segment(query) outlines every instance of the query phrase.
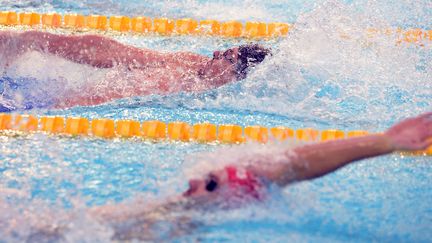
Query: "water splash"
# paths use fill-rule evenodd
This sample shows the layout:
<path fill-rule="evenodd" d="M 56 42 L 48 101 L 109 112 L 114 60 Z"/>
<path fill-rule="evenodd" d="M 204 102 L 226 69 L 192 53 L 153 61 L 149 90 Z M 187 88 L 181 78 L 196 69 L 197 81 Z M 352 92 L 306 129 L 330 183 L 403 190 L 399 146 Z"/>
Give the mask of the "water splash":
<path fill-rule="evenodd" d="M 393 121 L 403 117 L 417 114 L 431 109 L 430 95 L 431 81 L 431 61 L 430 44 L 422 47 L 407 43 L 397 44 L 397 34 L 377 36 L 371 39 L 364 31 L 371 26 L 378 29 L 387 29 L 392 25 L 379 15 L 372 19 L 367 18 L 369 10 L 360 13 L 355 5 L 347 5 L 337 1 L 328 1 L 308 13 L 300 15 L 294 29 L 286 40 L 274 49 L 274 56 L 255 69 L 247 79 L 238 86 L 232 86 L 233 93 L 222 89 L 217 93 L 217 99 L 206 106 L 225 106 L 240 109 L 249 109 L 280 114 L 301 114 L 307 118 L 316 117 L 337 123 L 370 121 L 375 123 Z"/>
<path fill-rule="evenodd" d="M 430 27 L 430 1 L 400 1 L 396 2 L 366 1 L 355 2 L 347 1 L 320 1 L 310 12 L 299 15 L 296 28 L 286 40 L 271 44 L 275 55 L 255 69 L 247 80 L 203 94 L 183 94 L 165 97 L 155 96 L 122 100 L 107 115 L 122 113 L 126 117 L 141 105 L 151 102 L 170 108 L 208 109 L 259 112 L 289 116 L 300 114 L 305 120 L 317 117 L 322 121 L 358 124 L 364 120 L 374 129 L 383 123 L 431 109 L 431 58 L 430 45 L 421 48 L 410 44 L 395 44 L 393 36 L 379 36 L 372 39 L 364 37 L 364 30 L 369 27 L 384 28 L 399 26 Z M 185 237 L 185 241 L 204 240 L 210 241 L 256 239 L 286 239 L 287 234 L 295 241 L 347 241 L 354 237 L 366 241 L 427 241 L 430 237 L 430 204 L 431 192 L 428 177 L 430 170 L 429 158 L 403 159 L 393 156 L 348 167 L 324 179 L 295 185 L 287 189 L 281 198 L 274 194 L 268 206 L 204 215 L 200 217 L 208 225 Z M 124 142 L 107 144 L 102 141 L 73 141 L 62 144 L 62 140 L 42 136 L 34 141 L 21 141 L 15 138 L 1 138 L 2 169 L 13 168 L 4 174 L 4 185 L 11 189 L 0 192 L 1 199 L 15 198 L 20 207 L 3 207 L 0 203 L 0 235 L 7 241 L 22 241 L 32 234 L 32 227 L 45 227 L 38 223 L 43 215 L 56 210 L 55 218 L 46 219 L 55 224 L 68 224 L 72 230 L 64 236 L 71 241 L 108 241 L 112 231 L 80 211 L 88 205 L 74 208 L 60 200 L 59 207 L 45 202 L 38 203 L 38 195 L 49 198 L 57 196 L 82 203 L 90 201 L 94 204 L 105 203 L 105 200 L 91 200 L 100 197 L 108 197 L 113 200 L 123 200 L 143 190 L 141 182 L 144 178 L 152 183 L 145 189 L 151 192 L 171 195 L 184 188 L 183 178 L 176 177 L 178 168 L 183 162 L 175 159 L 186 157 L 191 150 L 179 151 L 181 146 L 173 148 L 165 144 L 148 148 Z M 149 6 L 167 6 L 143 11 L 153 16 L 190 16 L 198 18 L 208 15 L 220 19 L 248 19 L 248 15 L 257 14 L 256 20 L 279 20 L 285 9 L 275 10 L 273 6 L 256 11 L 255 7 L 263 5 L 255 1 L 238 1 L 237 7 L 231 8 L 232 2 L 210 2 L 200 8 L 197 1 L 162 1 Z M 129 15 L 129 9 L 140 15 L 145 2 L 132 1 L 130 5 L 112 1 L 102 5 L 99 1 L 88 0 L 78 3 L 74 1 L 43 1 L 39 6 L 23 0 L 13 3 L 28 10 L 55 9 L 111 14 L 115 12 Z M 201 48 L 196 40 L 179 43 L 164 40 L 159 43 L 142 43 L 140 38 L 119 37 L 132 43 L 153 46 L 160 50 L 195 50 L 208 55 L 213 48 L 226 46 L 226 42 L 210 41 L 208 46 Z M 210 161 L 227 161 L 238 160 L 252 151 L 267 153 L 273 152 L 263 147 L 248 147 L 243 150 L 211 155 Z M 57 79 L 63 71 L 55 71 L 49 75 L 44 72 L 31 74 L 42 80 Z M 87 112 L 94 117 L 105 115 L 104 106 L 88 108 Z M 132 174 L 138 170 L 144 154 L 150 154 L 145 159 L 151 166 L 142 173 Z M 71 86 L 92 78 L 90 73 L 65 83 Z M 69 207 L 78 216 L 67 220 L 68 212 L 64 207 Z M 166 8 L 178 6 L 185 10 L 174 13 Z M 73 195 L 78 191 L 85 191 L 90 198 Z M 271 1 L 284 7 L 289 5 L 289 1 Z M 192 168 L 192 173 L 205 173 L 205 169 Z M 77 74 L 78 69 L 69 70 L 68 77 Z M 243 15 L 233 16 L 242 5 Z M 130 204 L 132 208 L 140 208 L 140 202 Z M 249 223 L 251 216 L 258 216 L 255 222 Z M 110 173 L 102 173 L 105 168 L 113 169 Z M 156 168 L 163 169 L 161 173 L 154 173 Z M 164 160 L 160 158 L 178 151 Z M 14 8 L 8 0 L 4 5 Z M 169 177 L 176 178 L 175 183 L 169 181 Z M 70 111 L 57 111 L 64 115 Z M 70 183 L 62 182 L 65 176 Z M 123 179 L 128 182 L 115 184 Z M 137 114 L 138 119 L 146 115 Z M 24 211 L 25 217 L 18 217 Z M 288 21 L 293 16 L 285 16 Z M 124 159 L 126 164 L 118 163 Z M 120 173 L 112 176 L 113 171 Z"/>
<path fill-rule="evenodd" d="M 193 109 L 207 108 L 212 109 L 246 110 L 288 116 L 296 115 L 306 120 L 317 119 L 324 122 L 342 126 L 346 123 L 368 124 L 366 128 L 372 128 L 373 124 L 380 123 L 384 127 L 390 123 L 403 117 L 420 113 L 431 109 L 430 81 L 431 65 L 431 46 L 428 42 L 422 47 L 408 43 L 396 43 L 397 34 L 368 37 L 366 30 L 371 27 L 384 30 L 394 27 L 396 15 L 406 20 L 408 15 L 415 15 L 419 24 L 412 23 L 407 26 L 420 26 L 427 23 L 427 19 L 423 18 L 428 12 L 427 8 L 422 9 L 414 8 L 407 12 L 396 12 L 402 8 L 396 3 L 396 10 L 389 12 L 382 11 L 389 6 L 373 1 L 352 2 L 334 1 L 316 2 L 311 11 L 299 15 L 294 29 L 286 39 L 270 44 L 273 50 L 273 56 L 254 69 L 249 77 L 244 81 L 206 93 L 198 100 L 195 95 L 171 96 L 173 101 L 162 101 L 163 106 L 171 106 L 177 102 Z M 73 71 L 59 70 L 48 68 L 50 63 L 59 61 L 47 59 L 45 68 L 39 68 L 39 73 L 31 75 L 43 80 L 51 80 L 54 75 L 58 80 L 67 79 L 66 85 L 76 87 L 83 83 L 95 82 L 102 86 L 110 85 L 120 88 L 129 87 L 130 80 L 138 78 L 118 70 L 103 73 L 95 70 L 85 71 L 71 64 L 65 65 Z M 205 46 L 198 43 L 204 39 L 180 38 L 181 42 L 160 39 L 156 41 L 143 40 L 138 38 L 117 37 L 121 40 L 140 46 L 166 50 L 192 49 L 207 54 L 217 47 L 227 48 L 227 43 L 204 38 Z M 196 1 L 177 2 L 187 11 L 196 11 L 195 15 L 206 14 L 205 7 L 198 9 Z M 249 5 L 255 9 L 257 3 L 253 1 L 241 1 L 238 6 Z M 228 5 L 218 3 L 221 9 L 226 9 L 226 16 L 231 16 Z M 262 11 L 275 10 L 274 5 L 261 7 Z M 29 70 L 25 64 L 20 64 L 19 70 Z M 428 5 L 419 1 L 410 1 L 416 4 Z M 247 10 L 246 13 L 252 14 L 255 10 Z M 114 83 L 100 82 L 104 79 Z M 289 4 L 283 1 L 274 4 Z M 119 9 L 125 6 L 118 2 Z M 101 11 L 108 8 L 100 5 Z M 89 7 L 94 2 L 88 1 Z M 269 13 L 262 14 L 270 17 Z"/>

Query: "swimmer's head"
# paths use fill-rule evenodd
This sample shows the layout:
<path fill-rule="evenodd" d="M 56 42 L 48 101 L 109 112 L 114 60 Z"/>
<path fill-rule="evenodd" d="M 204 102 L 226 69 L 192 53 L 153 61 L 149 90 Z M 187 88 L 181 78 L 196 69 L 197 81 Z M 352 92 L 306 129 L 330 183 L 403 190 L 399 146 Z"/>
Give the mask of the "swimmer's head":
<path fill-rule="evenodd" d="M 230 194 L 225 196 L 231 196 L 233 195 L 242 196 L 246 195 L 257 199 L 262 198 L 259 191 L 262 186 L 261 181 L 251 172 L 243 169 L 239 170 L 233 166 L 227 166 L 223 169 L 211 172 L 203 179 L 193 179 L 189 181 L 189 189 L 182 195 L 191 198 L 210 198 L 219 196 L 226 193 Z"/>
<path fill-rule="evenodd" d="M 257 44 L 246 44 L 248 45 L 243 45 L 238 48 L 238 56 L 237 60 L 236 69 L 237 78 L 238 80 L 243 79 L 245 78 L 250 67 L 252 67 L 260 63 L 264 60 L 267 55 L 271 53 L 269 49 L 265 48 L 264 47 Z"/>
<path fill-rule="evenodd" d="M 184 196 L 189 197 L 195 197 L 211 195 L 216 194 L 220 191 L 220 188 L 224 186 L 227 182 L 227 175 L 225 171 L 226 170 L 218 170 L 216 171 L 210 172 L 206 177 L 199 179 L 193 179 L 189 180 L 189 187 L 187 191 L 183 193 Z"/>
<path fill-rule="evenodd" d="M 213 53 L 213 57 L 203 68 L 199 70 L 198 75 L 211 81 L 210 83 L 217 87 L 226 83 L 230 80 L 236 79 L 240 80 L 245 78 L 250 68 L 262 62 L 269 53 L 270 55 L 270 50 L 257 44 L 248 44 L 228 49 L 224 52 L 220 51 L 216 51 Z"/>

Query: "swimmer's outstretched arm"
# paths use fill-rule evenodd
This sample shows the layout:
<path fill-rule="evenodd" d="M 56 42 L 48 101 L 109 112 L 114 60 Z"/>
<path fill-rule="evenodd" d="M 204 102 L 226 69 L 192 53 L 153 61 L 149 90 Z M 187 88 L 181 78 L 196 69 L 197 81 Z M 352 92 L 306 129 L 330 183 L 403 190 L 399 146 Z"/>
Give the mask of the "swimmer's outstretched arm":
<path fill-rule="evenodd" d="M 96 35 L 60 35 L 36 31 L 30 31 L 19 34 L 19 36 L 24 49 L 27 48 L 40 51 L 44 51 L 70 60 L 78 63 L 85 64 L 100 68 L 110 68 L 121 63 L 133 65 L 132 64 L 138 65 L 141 63 L 163 61 L 163 55 L 154 51 L 141 49 L 125 45 L 111 39 Z"/>
<path fill-rule="evenodd" d="M 163 67 L 169 64 L 186 65 L 190 63 L 192 64 L 205 61 L 210 58 L 204 56 L 188 52 L 172 53 L 163 53 L 147 49 L 143 49 L 127 45 L 106 37 L 95 35 L 61 35 L 37 31 L 28 31 L 23 33 L 1 32 L 0 36 L 14 38 L 19 44 L 20 51 L 34 50 L 38 51 L 47 52 L 70 60 L 78 63 L 85 64 L 100 68 L 110 68 L 119 64 L 122 64 L 132 68 Z"/>
<path fill-rule="evenodd" d="M 292 182 L 316 178 L 334 171 L 352 162 L 367 158 L 386 154 L 401 150 L 408 151 L 412 151 L 424 149 L 432 144 L 432 113 L 427 113 L 414 118 L 405 120 L 393 126 L 383 134 L 379 134 L 347 139 L 307 145 L 294 149 L 294 154 L 290 156 L 290 161 L 281 165 L 274 165 L 274 168 L 261 169 L 257 166 L 252 168 L 255 173 L 269 179 L 282 186 L 286 185 Z"/>

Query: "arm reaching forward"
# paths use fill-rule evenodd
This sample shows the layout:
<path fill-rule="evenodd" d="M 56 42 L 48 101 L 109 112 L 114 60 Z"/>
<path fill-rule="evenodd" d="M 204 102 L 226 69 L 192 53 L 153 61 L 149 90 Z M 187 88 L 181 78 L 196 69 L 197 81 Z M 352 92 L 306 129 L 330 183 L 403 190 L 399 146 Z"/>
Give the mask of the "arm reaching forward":
<path fill-rule="evenodd" d="M 188 52 L 172 53 L 164 53 L 147 49 L 143 49 L 127 45 L 106 37 L 95 35 L 61 35 L 44 32 L 34 31 L 28 31 L 23 33 L 3 32 L 0 33 L 0 39 L 14 39 L 18 43 L 19 49 L 22 52 L 33 50 L 50 53 L 78 63 L 85 64 L 100 68 L 110 68 L 122 63 L 130 68 L 165 67 L 168 63 L 177 64 L 194 63 L 206 61 L 208 57 Z"/>
<path fill-rule="evenodd" d="M 432 144 L 432 113 L 428 113 L 417 117 L 405 120 L 393 126 L 383 134 L 379 134 L 320 143 L 302 146 L 294 149 L 295 155 L 290 162 L 276 168 L 261 172 L 259 168 L 253 168 L 255 173 L 266 177 L 280 185 L 284 186 L 294 181 L 298 181 L 316 178 L 332 172 L 350 163 L 363 159 L 391 153 L 399 150 L 412 151 L 424 149 Z"/>
<path fill-rule="evenodd" d="M 273 157 L 267 156 L 263 158 L 257 163 L 251 164 L 243 168 L 239 168 L 235 165 L 230 165 L 221 170 L 215 170 L 211 172 L 204 178 L 197 178 L 189 180 L 189 189 L 182 195 L 194 200 L 200 204 L 204 204 L 222 195 L 223 200 L 227 200 L 226 188 L 233 188 L 238 191 L 238 187 L 242 191 L 241 195 L 248 195 L 258 199 L 262 199 L 260 178 L 264 178 L 283 187 L 292 182 L 316 178 L 330 173 L 350 163 L 363 159 L 391 153 L 398 150 L 414 151 L 424 149 L 432 144 L 432 112 L 405 120 L 393 126 L 383 134 L 379 134 L 320 143 L 307 145 L 283 151 L 284 155 L 282 160 L 276 161 Z M 235 192 L 230 196 L 239 194 Z M 225 188 L 224 191 L 218 188 Z"/>

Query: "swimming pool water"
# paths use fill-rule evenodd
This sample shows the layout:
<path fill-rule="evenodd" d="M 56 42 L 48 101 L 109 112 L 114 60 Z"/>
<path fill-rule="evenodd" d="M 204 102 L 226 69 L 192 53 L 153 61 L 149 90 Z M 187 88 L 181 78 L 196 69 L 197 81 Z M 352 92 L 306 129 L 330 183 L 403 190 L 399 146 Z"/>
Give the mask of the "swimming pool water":
<path fill-rule="evenodd" d="M 431 50 L 428 44 L 421 48 L 410 45 L 396 45 L 386 38 L 370 41 L 359 38 L 345 40 L 338 37 L 340 31 L 353 33 L 368 26 L 391 26 L 431 28 L 431 12 L 427 1 L 411 1 L 380 3 L 373 1 L 318 1 L 311 3 L 284 1 L 261 2 L 257 1 L 168 1 L 160 2 L 126 1 L 88 1 L 34 1 L 0 2 L 1 9 L 91 13 L 182 17 L 253 20 L 298 22 L 300 27 L 286 40 L 277 40 L 267 43 L 274 51 L 273 57 L 260 66 L 244 81 L 201 94 L 182 94 L 128 98 L 92 107 L 77 107 L 61 110 L 32 110 L 27 113 L 98 118 L 174 121 L 178 120 L 193 123 L 208 121 L 217 124 L 232 123 L 244 126 L 250 125 L 328 128 L 338 128 L 346 130 L 364 129 L 371 131 L 381 131 L 395 121 L 407 116 L 432 110 L 431 75 Z M 111 230 L 93 220 L 84 210 L 96 205 L 124 203 L 139 208 L 149 202 L 160 201 L 169 196 L 182 192 L 186 187 L 184 170 L 193 167 L 200 153 L 217 152 L 208 156 L 212 164 L 232 153 L 246 156 L 255 151 L 256 145 L 240 146 L 235 153 L 221 145 L 186 143 L 155 143 L 138 140 L 55 137 L 43 134 L 33 134 L 18 136 L 0 136 L 0 199 L 0 241 L 22 241 L 31 233 L 31 226 L 39 225 L 38 218 L 49 214 L 61 219 L 70 213 L 77 216 L 70 220 L 70 228 L 65 237 L 66 241 L 106 241 L 110 239 Z M 299 183 L 282 190 L 274 190 L 269 202 L 229 211 L 216 210 L 193 216 L 201 225 L 185 235 L 168 238 L 162 230 L 157 240 L 183 241 L 274 242 L 290 241 L 307 242 L 371 242 L 428 242 L 432 237 L 431 179 L 432 167 L 429 157 L 405 157 L 398 155 L 390 155 L 348 166 L 330 175 L 308 182 Z M 246 42 L 197 37 L 138 37 L 125 35 L 112 37 L 126 43 L 164 51 L 188 50 L 208 55 L 215 49 L 220 49 Z M 48 71 L 53 64 L 49 59 L 46 65 L 38 68 Z M 78 70 L 71 67 L 68 74 L 73 77 Z M 37 78 L 44 80 L 47 74 L 42 72 Z"/>

